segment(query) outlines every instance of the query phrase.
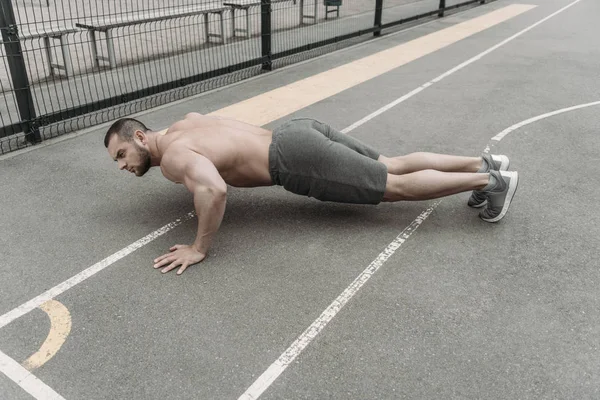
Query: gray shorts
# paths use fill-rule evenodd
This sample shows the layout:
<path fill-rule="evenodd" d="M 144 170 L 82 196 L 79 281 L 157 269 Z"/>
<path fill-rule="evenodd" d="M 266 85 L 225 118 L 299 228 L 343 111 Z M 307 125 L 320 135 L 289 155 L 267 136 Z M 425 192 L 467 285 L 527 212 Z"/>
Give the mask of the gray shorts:
<path fill-rule="evenodd" d="M 287 190 L 294 193 L 311 197 L 324 201 L 365 204 L 377 204 L 382 201 L 387 181 L 387 168 L 383 163 L 376 161 L 380 154 L 370 147 L 347 135 L 336 131 L 329 126 L 313 119 L 293 119 L 274 130 L 272 142 L 269 149 L 269 162 L 270 174 L 274 184 L 283 186 Z"/>

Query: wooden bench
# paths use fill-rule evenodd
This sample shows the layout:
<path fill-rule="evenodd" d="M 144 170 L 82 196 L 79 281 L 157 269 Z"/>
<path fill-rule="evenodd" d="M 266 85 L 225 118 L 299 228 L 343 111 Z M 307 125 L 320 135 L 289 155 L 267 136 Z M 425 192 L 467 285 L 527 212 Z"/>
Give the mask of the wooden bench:
<path fill-rule="evenodd" d="M 222 44 L 226 43 L 223 14 L 228 9 L 225 7 L 216 7 L 208 5 L 172 9 L 162 9 L 149 13 L 127 16 L 118 20 L 114 18 L 102 20 L 94 23 L 76 23 L 76 26 L 88 30 L 92 47 L 92 55 L 96 67 L 100 66 L 100 60 L 108 61 L 110 68 L 116 68 L 116 62 L 112 30 L 116 28 L 135 25 L 199 15 L 203 15 L 206 40 L 209 41 L 211 37 L 220 37 Z M 104 32 L 106 39 L 108 57 L 99 56 L 96 38 L 96 32 Z M 220 21 L 220 34 L 209 33 L 209 22 L 208 18 L 209 14 L 215 14 L 219 15 Z"/>
<path fill-rule="evenodd" d="M 231 7 L 232 13 L 232 37 L 235 37 L 237 31 L 245 32 L 247 38 L 249 35 L 249 29 L 250 25 L 249 18 L 249 9 L 254 6 L 261 6 L 261 0 L 225 0 L 222 5 Z M 304 13 L 304 0 L 275 0 L 271 0 L 271 4 L 292 1 L 294 5 L 299 1 L 299 24 L 302 25 L 305 18 L 317 19 L 317 11 L 318 1 L 315 0 L 314 9 L 314 15 L 309 15 Z M 235 10 L 245 11 L 246 29 L 240 28 L 236 28 Z"/>
<path fill-rule="evenodd" d="M 46 54 L 47 63 L 50 71 L 50 75 L 55 76 L 55 69 L 60 69 L 65 71 L 65 76 L 68 77 L 73 75 L 73 71 L 69 48 L 68 38 L 67 34 L 79 31 L 73 28 L 59 27 L 44 27 L 42 30 L 33 32 L 19 32 L 18 37 L 20 41 L 34 39 L 43 38 L 44 42 L 44 50 Z M 61 51 L 63 59 L 63 65 L 53 63 L 51 47 L 52 47 L 51 39 L 58 39 L 60 42 Z"/>

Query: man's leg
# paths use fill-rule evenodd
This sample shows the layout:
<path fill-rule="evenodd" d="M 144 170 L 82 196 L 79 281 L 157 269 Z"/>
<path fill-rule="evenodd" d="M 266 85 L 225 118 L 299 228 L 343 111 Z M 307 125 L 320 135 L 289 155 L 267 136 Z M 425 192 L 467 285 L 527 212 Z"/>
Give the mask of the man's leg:
<path fill-rule="evenodd" d="M 401 175 L 388 174 L 386 186 L 383 201 L 390 202 L 409 200 L 425 200 L 437 198 L 472 190 L 482 190 L 487 186 L 490 180 L 490 173 L 469 173 L 445 172 L 429 169 L 420 171 L 408 173 Z"/>
<path fill-rule="evenodd" d="M 390 174 L 399 175 L 425 170 L 434 170 L 446 172 L 477 172 L 481 167 L 483 162 L 482 157 L 469 157 L 448 155 L 422 152 L 416 152 L 403 156 L 391 157 L 379 156 L 379 161 L 385 164 Z"/>

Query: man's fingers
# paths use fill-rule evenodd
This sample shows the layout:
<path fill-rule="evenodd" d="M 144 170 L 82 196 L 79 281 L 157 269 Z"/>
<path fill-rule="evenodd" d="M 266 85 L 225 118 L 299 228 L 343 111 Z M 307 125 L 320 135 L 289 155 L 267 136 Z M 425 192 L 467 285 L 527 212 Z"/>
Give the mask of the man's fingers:
<path fill-rule="evenodd" d="M 170 249 L 170 251 L 174 251 L 179 249 L 184 246 L 178 244 L 173 246 Z"/>
<path fill-rule="evenodd" d="M 177 275 L 181 275 L 186 269 L 190 264 L 188 263 L 183 263 L 183 265 L 181 266 L 177 272 Z"/>
<path fill-rule="evenodd" d="M 168 254 L 165 254 L 155 259 L 154 262 L 156 263 L 161 261 L 168 257 L 170 257 L 173 255 L 170 253 L 166 253 Z"/>
<path fill-rule="evenodd" d="M 179 260 L 175 260 L 177 261 L 174 261 L 168 266 L 161 271 L 162 273 L 166 273 L 170 271 L 176 267 L 177 266 L 181 264 L 181 261 Z"/>
<path fill-rule="evenodd" d="M 154 266 L 154 268 L 159 268 L 169 263 L 174 261 L 176 258 L 172 255 L 168 255 L 165 257 L 160 257 L 161 261 L 156 263 Z"/>

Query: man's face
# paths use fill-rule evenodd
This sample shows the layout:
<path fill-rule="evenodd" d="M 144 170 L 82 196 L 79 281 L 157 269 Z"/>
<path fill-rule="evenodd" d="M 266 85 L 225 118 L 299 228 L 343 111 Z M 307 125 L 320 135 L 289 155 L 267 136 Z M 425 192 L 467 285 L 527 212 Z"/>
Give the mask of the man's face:
<path fill-rule="evenodd" d="M 133 173 L 137 176 L 142 176 L 151 168 L 151 160 L 149 151 L 141 144 L 137 144 L 139 139 L 135 139 L 130 142 L 121 140 L 117 135 L 113 135 L 110 141 L 107 149 L 110 155 L 118 164 L 119 169 L 126 170 Z"/>

